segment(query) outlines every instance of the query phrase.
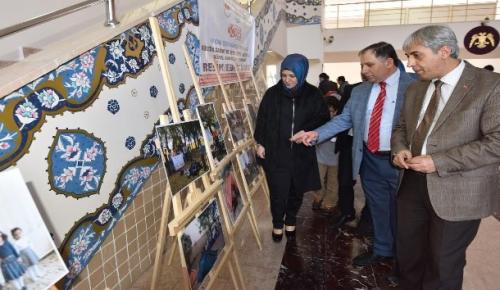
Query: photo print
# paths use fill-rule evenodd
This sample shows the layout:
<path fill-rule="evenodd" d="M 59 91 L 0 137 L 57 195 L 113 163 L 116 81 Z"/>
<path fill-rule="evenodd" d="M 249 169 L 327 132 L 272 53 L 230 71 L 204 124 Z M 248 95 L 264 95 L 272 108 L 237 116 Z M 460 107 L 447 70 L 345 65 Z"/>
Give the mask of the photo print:
<path fill-rule="evenodd" d="M 206 173 L 209 169 L 208 161 L 206 153 L 206 149 L 200 125 L 198 120 L 190 121 L 156 127 L 157 135 L 160 141 L 163 163 L 173 195 L 174 195 Z"/>
<path fill-rule="evenodd" d="M 252 149 L 246 149 L 241 152 L 238 156 L 240 166 L 243 173 L 246 181 L 248 185 L 252 184 L 256 179 L 259 174 L 259 166 L 256 160 L 255 155 L 255 151 Z"/>
<path fill-rule="evenodd" d="M 250 117 L 251 123 L 253 127 L 252 129 L 255 129 L 257 117 L 257 114 L 254 105 L 251 103 L 246 103 L 247 112 L 249 117 Z"/>
<path fill-rule="evenodd" d="M 226 114 L 227 121 L 229 126 L 232 138 L 235 144 L 250 137 L 250 131 L 248 127 L 248 123 L 245 120 L 244 112 L 241 110 L 235 110 L 227 113 Z"/>
<path fill-rule="evenodd" d="M 12 168 L 0 173 L 0 202 L 1 206 L 0 215 L 0 289 L 26 289 L 45 290 L 52 286 L 69 272 L 57 249 L 26 184 L 18 168 Z"/>
<path fill-rule="evenodd" d="M 210 152 L 210 153 L 215 165 L 217 165 L 227 154 L 227 152 L 224 141 L 223 131 L 222 129 L 216 113 L 215 107 L 213 103 L 208 103 L 208 104 L 197 106 L 197 112 L 198 116 L 201 123 L 207 147 L 211 149 L 206 152 Z"/>
<path fill-rule="evenodd" d="M 224 197 L 224 201 L 232 224 L 236 223 L 241 212 L 244 204 L 242 199 L 241 192 L 238 181 L 235 174 L 234 169 L 232 162 L 226 165 L 221 173 L 221 177 L 223 181 L 222 188 Z"/>
<path fill-rule="evenodd" d="M 219 208 L 216 199 L 212 199 L 206 208 L 198 215 L 184 228 L 180 237 L 185 263 L 187 266 L 188 275 L 191 289 L 199 289 L 202 283 L 215 264 L 225 245 L 225 241 L 221 221 Z"/>

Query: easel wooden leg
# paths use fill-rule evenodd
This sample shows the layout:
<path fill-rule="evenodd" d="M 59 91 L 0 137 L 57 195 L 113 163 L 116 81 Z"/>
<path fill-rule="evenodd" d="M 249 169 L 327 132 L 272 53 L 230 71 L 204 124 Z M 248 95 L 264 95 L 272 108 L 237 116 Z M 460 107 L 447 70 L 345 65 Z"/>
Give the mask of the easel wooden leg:
<path fill-rule="evenodd" d="M 230 260 L 228 261 L 227 262 L 228 267 L 231 277 L 231 278 L 233 282 L 235 289 L 239 290 L 240 288 L 237 277 L 236 277 L 232 263 L 232 261 Z M 232 252 L 234 253 L 234 249 Z"/>
<path fill-rule="evenodd" d="M 163 204 L 162 212 L 162 216 L 160 226 L 158 241 L 156 247 L 156 251 L 153 272 L 153 277 L 151 285 L 151 290 L 157 289 L 157 286 L 160 268 L 161 268 L 161 258 L 164 248 L 167 231 L 167 224 L 170 212 L 171 196 L 169 189 L 167 187 Z"/>
<path fill-rule="evenodd" d="M 260 234 L 258 230 L 256 217 L 254 212 L 252 203 L 250 201 L 249 207 L 250 207 L 248 212 L 247 214 L 250 224 L 252 228 L 253 233 L 257 242 L 259 250 L 262 250 L 262 246 Z"/>
<path fill-rule="evenodd" d="M 171 265 L 175 254 L 177 249 L 176 243 L 173 243 L 171 246 L 170 250 L 168 251 L 170 252 L 168 261 L 168 265 Z"/>
<path fill-rule="evenodd" d="M 179 237 L 178 239 L 178 243 L 175 244 L 178 245 L 179 249 L 180 258 L 181 264 L 181 275 L 182 275 L 184 279 L 181 280 L 183 280 L 184 288 L 186 290 L 191 290 L 190 279 L 190 277 L 187 266 L 184 260 L 181 242 Z"/>
<path fill-rule="evenodd" d="M 241 269 L 238 257 L 235 250 L 234 249 L 232 253 L 233 257 L 233 260 L 235 264 L 236 269 L 240 282 L 242 286 L 242 290 L 246 290 L 246 289 L 244 278 Z"/>

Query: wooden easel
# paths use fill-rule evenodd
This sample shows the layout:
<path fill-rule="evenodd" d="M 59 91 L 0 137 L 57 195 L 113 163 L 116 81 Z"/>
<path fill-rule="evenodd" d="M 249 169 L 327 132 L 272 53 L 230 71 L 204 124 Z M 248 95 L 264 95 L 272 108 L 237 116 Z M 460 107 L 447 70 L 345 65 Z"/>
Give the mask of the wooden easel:
<path fill-rule="evenodd" d="M 247 216 L 249 222 L 259 249 L 262 250 L 262 245 L 261 240 L 252 206 L 242 194 L 242 198 L 244 201 L 244 205 L 237 220 L 236 220 L 234 224 L 229 220 L 228 214 L 223 216 L 228 224 L 232 225 L 229 230 L 230 235 L 234 237 L 236 232 L 242 223 L 242 217 Z M 225 156 L 219 164 L 215 165 L 212 158 L 209 158 L 212 170 L 212 179 L 215 180 L 220 172 L 224 169 L 226 165 L 233 162 L 237 155 L 245 146 L 243 145 L 238 147 L 233 145 L 232 153 Z M 186 61 L 198 98 L 200 104 L 206 104 L 200 87 L 197 78 L 192 62 L 191 58 L 185 45 L 183 45 L 183 51 Z M 222 106 L 229 101 L 228 95 L 224 95 L 225 101 Z M 247 192 L 245 188 L 240 186 L 238 180 L 237 182 L 239 188 Z M 228 212 L 226 207 L 224 205 L 225 212 Z M 227 127 L 224 129 L 228 129 L 228 125 Z M 211 157 L 211 154 L 208 155 Z"/>
<path fill-rule="evenodd" d="M 157 289 L 158 278 L 161 265 L 161 258 L 165 242 L 167 230 L 167 224 L 170 212 L 170 205 L 172 204 L 174 215 L 174 220 L 169 224 L 170 236 L 177 236 L 179 251 L 181 255 L 181 262 L 183 269 L 188 269 L 183 257 L 183 252 L 181 240 L 180 231 L 194 216 L 218 191 L 219 205 L 223 205 L 221 186 L 222 182 L 221 180 L 210 181 L 208 174 L 203 174 L 202 179 L 204 187 L 204 192 L 197 188 L 194 182 L 188 185 L 189 192 L 186 198 L 188 202 L 186 207 L 183 208 L 180 192 L 172 197 L 172 191 L 168 185 L 165 194 L 160 225 L 159 238 L 157 243 L 151 290 Z M 237 256 L 234 250 L 232 235 L 228 234 L 229 230 L 226 217 L 222 221 L 225 240 L 225 246 L 220 256 L 208 275 L 210 279 L 205 289 L 209 289 L 213 283 L 222 266 L 228 262 L 229 269 L 235 289 L 246 289 L 245 284 Z M 168 68 L 167 59 L 158 21 L 155 17 L 149 17 L 150 26 L 151 26 L 165 86 L 167 93 L 167 97 L 174 122 L 180 122 L 180 117 L 172 84 L 171 76 Z M 185 279 L 185 289 L 190 289 L 189 280 Z M 176 248 L 174 243 L 171 253 L 171 261 Z M 165 117 L 159 119 L 164 123 L 167 122 Z M 233 266 L 236 267 L 238 277 L 236 277 Z M 189 115 L 185 114 L 185 119 L 189 119 Z M 183 271 L 184 277 L 188 271 Z M 224 216 L 226 211 L 222 210 Z"/>
<path fill-rule="evenodd" d="M 251 198 L 260 186 L 263 191 L 266 196 L 266 200 L 269 207 L 270 205 L 270 195 L 267 182 L 264 171 L 259 167 L 260 173 L 259 179 L 255 180 L 253 185 L 246 185 L 250 191 Z M 238 80 L 242 93 L 244 100 L 244 104 L 246 107 L 246 103 L 249 102 L 251 103 L 247 96 L 237 65 L 233 64 L 234 65 Z M 255 90 L 257 94 L 257 98 L 260 102 L 260 95 L 258 91 L 255 79 L 251 71 L 252 80 L 255 87 Z M 247 119 L 251 129 L 252 127 L 252 122 L 247 114 Z"/>
<path fill-rule="evenodd" d="M 266 180 L 262 170 L 260 170 L 259 178 L 249 185 L 244 174 L 243 167 L 239 158 L 237 158 L 238 166 L 240 170 L 240 174 L 243 181 L 244 186 L 247 197 L 248 202 L 250 206 L 250 212 L 255 223 L 257 226 L 257 221 L 254 208 L 253 201 L 253 196 L 260 186 L 261 186 L 268 198 L 268 190 Z M 234 103 L 229 101 L 229 97 L 226 91 L 218 70 L 218 67 L 214 60 L 215 72 L 226 104 L 223 104 L 223 109 L 225 114 L 229 110 L 235 110 Z M 246 119 L 248 120 L 249 127 L 252 128 L 251 122 L 247 115 Z M 233 143 L 233 147 L 237 146 L 236 142 L 231 138 Z M 242 84 L 237 71 L 239 82 L 240 80 L 240 87 Z M 243 89 L 243 95 L 246 100 L 246 95 Z M 252 141 L 251 144 L 255 144 L 254 143 L 253 139 L 249 139 Z M 270 199 L 266 198 L 268 204 Z M 246 149 L 254 146 L 247 146 Z"/>

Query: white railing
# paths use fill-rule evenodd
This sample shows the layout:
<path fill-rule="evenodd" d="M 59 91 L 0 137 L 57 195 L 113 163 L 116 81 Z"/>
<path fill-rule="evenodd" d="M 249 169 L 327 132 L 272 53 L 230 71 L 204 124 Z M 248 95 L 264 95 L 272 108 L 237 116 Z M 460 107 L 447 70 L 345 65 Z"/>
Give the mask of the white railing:
<path fill-rule="evenodd" d="M 115 16 L 114 0 L 88 0 L 49 13 L 32 18 L 21 23 L 16 24 L 2 29 L 0 29 L 0 37 L 8 36 L 9 35 L 35 26 L 55 19 L 78 11 L 104 2 L 106 11 L 106 19 L 104 23 L 107 26 L 113 26 L 119 23 L 116 19 Z"/>

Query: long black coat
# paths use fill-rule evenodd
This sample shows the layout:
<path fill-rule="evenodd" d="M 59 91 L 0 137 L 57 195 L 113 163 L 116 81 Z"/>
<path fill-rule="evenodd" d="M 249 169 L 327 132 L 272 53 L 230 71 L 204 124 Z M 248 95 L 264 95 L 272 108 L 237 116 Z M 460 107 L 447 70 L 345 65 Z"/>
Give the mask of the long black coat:
<path fill-rule="evenodd" d="M 286 95 L 281 81 L 267 90 L 261 102 L 258 113 L 254 137 L 257 143 L 265 147 L 265 159 L 260 161 L 266 173 L 271 193 L 278 191 L 286 191 L 293 184 L 295 192 L 302 193 L 312 190 L 317 190 L 321 188 L 316 155 L 314 146 L 310 147 L 290 142 L 289 139 L 292 135 L 301 130 L 310 131 L 326 123 L 329 119 L 329 112 L 319 89 L 306 82 L 295 96 Z"/>

